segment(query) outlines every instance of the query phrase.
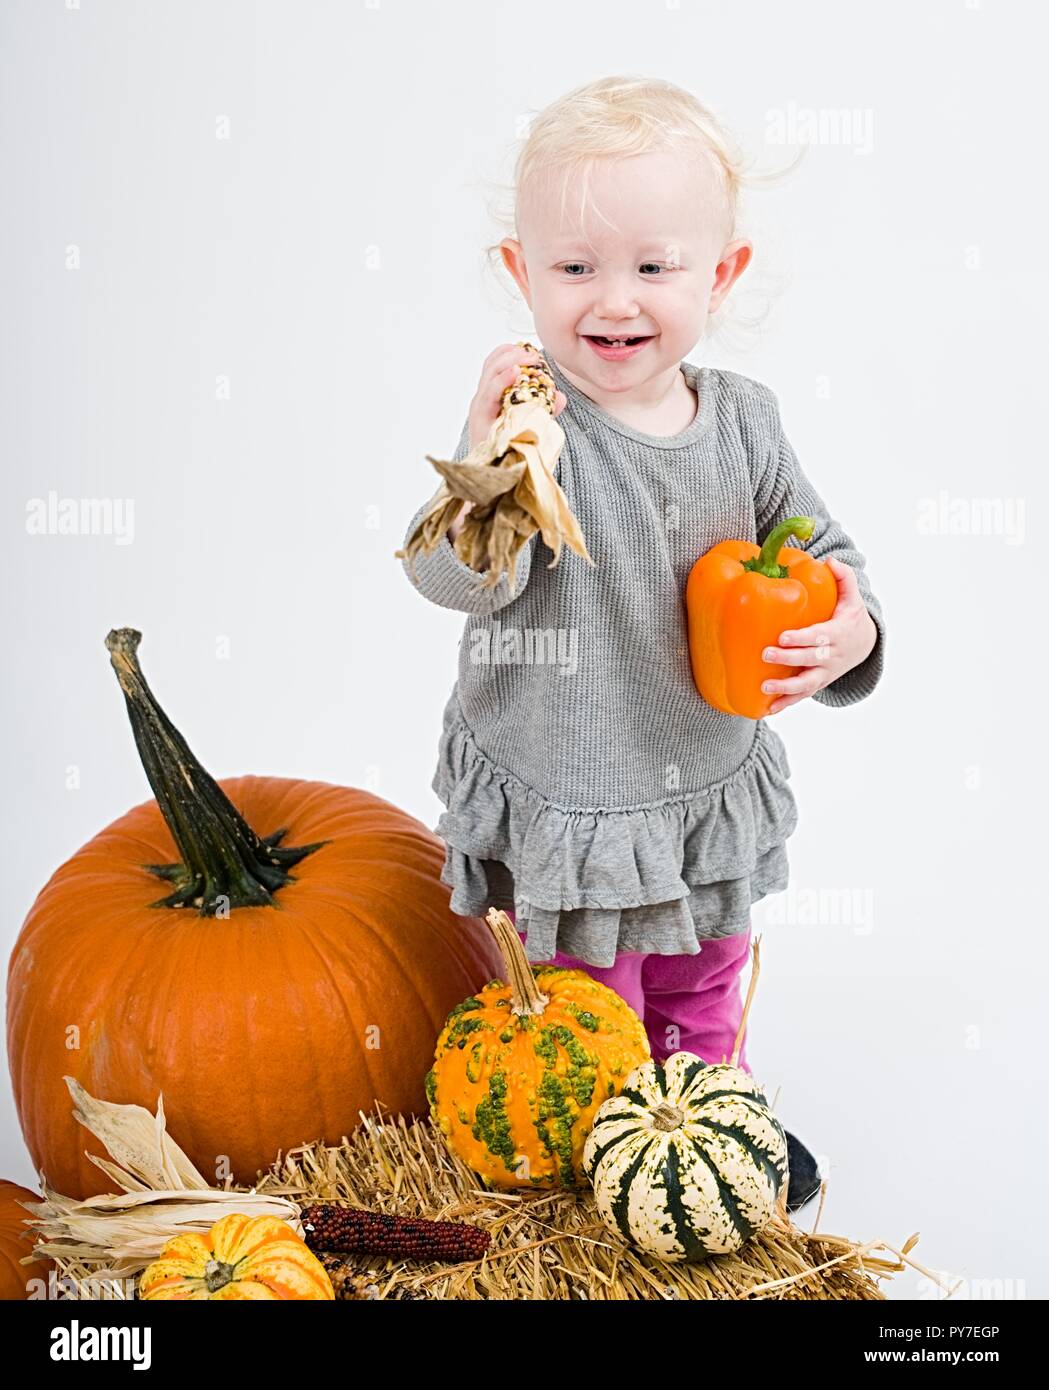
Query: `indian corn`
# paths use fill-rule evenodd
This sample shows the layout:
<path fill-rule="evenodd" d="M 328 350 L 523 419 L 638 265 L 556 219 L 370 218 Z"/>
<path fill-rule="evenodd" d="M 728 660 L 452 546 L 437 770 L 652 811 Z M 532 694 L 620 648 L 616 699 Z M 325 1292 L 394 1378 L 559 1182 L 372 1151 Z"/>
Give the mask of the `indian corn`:
<path fill-rule="evenodd" d="M 549 567 L 558 564 L 563 543 L 592 564 L 581 530 L 553 473 L 565 436 L 553 413 L 557 391 L 546 362 L 541 357 L 538 364 L 521 364 L 516 382 L 504 392 L 501 410 L 487 438 L 469 451 L 462 461 L 445 461 L 426 456 L 444 480 L 407 543 L 395 555 L 412 563 L 419 552 L 430 553 L 439 545 L 467 499 L 473 504 L 453 544 L 456 554 L 470 568 L 485 575 L 484 588 L 494 587 L 505 573 L 513 591 L 518 553 L 537 530 L 554 555 Z M 520 347 L 535 351 L 529 343 L 518 343 Z"/>

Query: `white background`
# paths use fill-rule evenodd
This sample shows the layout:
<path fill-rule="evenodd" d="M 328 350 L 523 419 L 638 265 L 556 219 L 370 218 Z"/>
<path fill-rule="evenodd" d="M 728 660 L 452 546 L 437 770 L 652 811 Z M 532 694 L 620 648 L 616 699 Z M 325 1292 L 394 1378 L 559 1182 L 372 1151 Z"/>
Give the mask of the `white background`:
<path fill-rule="evenodd" d="M 149 795 L 103 640 L 114 625 L 142 629 L 142 665 L 155 692 L 213 776 L 266 773 L 366 786 L 434 826 L 441 807 L 428 786 L 464 617 L 427 604 L 392 558 L 412 514 L 438 482 L 423 455 L 452 453 L 485 354 L 533 331 L 527 311 L 484 266 L 483 247 L 502 234 L 487 212 L 494 182 L 507 180 L 526 118 L 574 85 L 613 72 L 662 76 L 690 88 L 721 116 L 762 170 L 782 169 L 799 151 L 775 141 L 777 113 L 858 113 L 872 139 L 812 142 L 795 172 L 743 204 L 756 258 L 732 297 L 738 326 L 690 354 L 771 384 L 805 471 L 862 550 L 888 625 L 886 678 L 872 697 L 847 710 L 803 702 L 773 719 L 789 750 L 801 823 L 790 843 L 792 889 L 758 906 L 764 954 L 747 1055 L 789 1126 L 830 1166 L 824 1229 L 897 1244 L 920 1230 L 915 1257 L 965 1283 L 956 1298 L 1049 1294 L 1040 1228 L 1046 1123 L 1044 839 L 1043 596 L 1048 579 L 1035 532 L 1045 523 L 1044 23 L 1038 7 L 1009 0 L 852 3 L 471 2 L 287 3 L 4 0 L 1 10 L 0 427 L 4 569 L 3 916 L 7 950 L 48 875 L 99 829 Z M 134 538 L 26 534 L 27 502 L 58 496 L 134 500 Z M 922 525 L 924 500 L 942 498 L 950 518 L 988 498 L 1005 522 L 960 535 Z M 0 1102 L 0 1174 L 33 1184 L 5 1075 Z M 890 1297 L 933 1298 L 930 1286 L 911 1272 L 885 1284 Z"/>

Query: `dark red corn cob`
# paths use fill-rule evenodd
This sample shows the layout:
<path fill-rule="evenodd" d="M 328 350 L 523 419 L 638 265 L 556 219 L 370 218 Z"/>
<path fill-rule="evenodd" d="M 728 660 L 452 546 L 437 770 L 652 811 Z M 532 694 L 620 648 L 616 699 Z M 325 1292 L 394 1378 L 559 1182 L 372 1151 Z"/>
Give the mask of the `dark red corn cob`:
<path fill-rule="evenodd" d="M 476 1226 L 460 1223 L 399 1216 L 329 1203 L 319 1203 L 307 1206 L 301 1214 L 305 1242 L 310 1249 L 346 1253 L 381 1254 L 406 1259 L 460 1262 L 479 1259 L 489 1247 L 490 1235 Z"/>

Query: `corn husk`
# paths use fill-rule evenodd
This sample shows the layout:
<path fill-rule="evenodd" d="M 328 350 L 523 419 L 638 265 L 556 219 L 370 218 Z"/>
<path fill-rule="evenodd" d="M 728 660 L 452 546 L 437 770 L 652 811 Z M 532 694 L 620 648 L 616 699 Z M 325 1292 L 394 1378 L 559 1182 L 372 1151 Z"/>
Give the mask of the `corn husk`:
<path fill-rule="evenodd" d="M 161 1095 L 155 1116 L 143 1107 L 106 1102 L 91 1096 L 76 1080 L 65 1078 L 74 1102 L 74 1117 L 103 1143 L 111 1159 L 87 1154 L 121 1191 L 80 1200 L 64 1196 L 42 1181 L 43 1202 L 22 1204 L 33 1219 L 26 1223 L 35 1238 L 33 1257 L 51 1259 L 97 1281 L 119 1283 L 140 1272 L 157 1257 L 165 1242 L 182 1232 L 202 1232 L 230 1212 L 277 1216 L 302 1234 L 297 1205 L 279 1196 L 211 1187 L 167 1131 Z"/>
<path fill-rule="evenodd" d="M 553 473 L 564 442 L 564 432 L 551 413 L 557 391 L 544 359 L 538 364 L 522 364 L 517 382 L 504 393 L 503 406 L 487 437 L 458 462 L 426 457 L 444 480 L 405 547 L 394 554 L 414 565 L 415 556 L 435 550 L 467 500 L 474 504 L 453 544 L 457 556 L 473 570 L 485 574 L 484 589 L 496 586 L 505 573 L 512 593 L 515 587 L 517 559 L 525 543 L 538 531 L 554 555 L 549 567 L 557 565 L 564 544 L 593 565 L 580 528 Z M 534 351 L 528 342 L 518 345 Z"/>

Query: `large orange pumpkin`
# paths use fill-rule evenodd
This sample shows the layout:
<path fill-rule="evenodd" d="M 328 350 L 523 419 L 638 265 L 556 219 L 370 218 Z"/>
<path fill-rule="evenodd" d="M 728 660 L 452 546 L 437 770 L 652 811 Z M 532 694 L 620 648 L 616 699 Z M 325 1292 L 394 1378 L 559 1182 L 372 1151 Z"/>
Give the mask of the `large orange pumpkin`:
<path fill-rule="evenodd" d="M 138 631 L 121 628 L 106 638 L 155 800 L 137 806 L 96 836 L 53 874 L 30 910 L 12 954 L 8 982 L 8 1052 L 18 1115 L 34 1165 L 59 1192 L 81 1197 L 107 1191 L 109 1182 L 82 1151 L 105 1152 L 74 1120 L 64 1076 L 70 1074 L 100 1099 L 154 1108 L 162 1091 L 169 1131 L 206 1177 L 250 1183 L 279 1151 L 317 1139 L 337 1143 L 379 1099 L 395 1113 L 427 1114 L 424 1081 L 436 1037 L 453 1005 L 499 972 L 500 956 L 485 923 L 453 914 L 442 882 L 444 844 L 415 819 L 375 794 L 325 783 L 255 775 L 212 781 L 158 706 L 137 664 Z"/>
<path fill-rule="evenodd" d="M 32 1214 L 21 1203 L 42 1200 L 41 1195 L 8 1180 L 0 1180 L 0 1300 L 25 1300 L 35 1291 L 27 1288 L 29 1281 L 41 1281 L 45 1292 L 53 1262 L 40 1260 L 24 1265 L 20 1263 L 21 1259 L 30 1254 L 34 1243 L 32 1233 L 24 1224 Z"/>

